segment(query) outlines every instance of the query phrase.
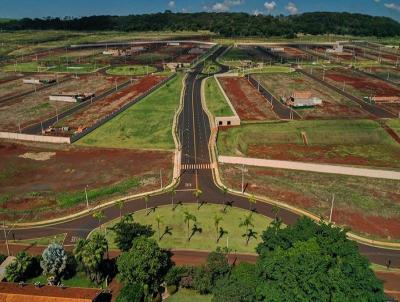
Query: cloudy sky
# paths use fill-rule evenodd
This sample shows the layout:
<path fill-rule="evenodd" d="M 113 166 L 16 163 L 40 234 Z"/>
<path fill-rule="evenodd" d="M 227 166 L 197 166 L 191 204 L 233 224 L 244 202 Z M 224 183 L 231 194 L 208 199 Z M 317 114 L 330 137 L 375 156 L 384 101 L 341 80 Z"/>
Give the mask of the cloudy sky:
<path fill-rule="evenodd" d="M 13 0 L 0 0 L 0 17 L 19 18 L 23 17 L 68 16 L 81 16 L 105 14 L 121 15 L 160 12 L 168 9 L 177 12 L 219 11 L 246 12 L 253 14 L 295 14 L 312 11 L 337 11 L 356 12 L 391 17 L 400 21 L 400 0 L 146 0 L 63 0 L 21 0 L 17 1 Z"/>

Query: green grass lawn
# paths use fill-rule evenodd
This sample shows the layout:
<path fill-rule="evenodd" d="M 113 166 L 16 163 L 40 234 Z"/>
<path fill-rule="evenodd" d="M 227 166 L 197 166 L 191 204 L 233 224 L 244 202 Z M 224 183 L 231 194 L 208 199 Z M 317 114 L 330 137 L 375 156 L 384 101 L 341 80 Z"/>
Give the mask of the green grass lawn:
<path fill-rule="evenodd" d="M 49 68 L 43 65 L 41 65 L 36 62 L 25 62 L 21 63 L 13 64 L 6 65 L 2 67 L 2 71 L 11 72 L 37 72 L 48 71 Z"/>
<path fill-rule="evenodd" d="M 400 119 L 392 119 L 388 121 L 388 125 L 400 135 Z"/>
<path fill-rule="evenodd" d="M 333 218 L 334 222 L 344 226 L 349 226 L 355 232 L 368 235 L 375 238 L 383 239 L 400 240 L 400 235 L 397 230 L 400 226 L 400 205 L 399 201 L 400 191 L 400 181 L 383 179 L 330 174 L 267 168 L 248 166 L 244 175 L 245 182 L 249 183 L 248 193 L 264 196 L 307 210 L 318 216 L 329 219 L 332 195 L 335 194 Z M 242 176 L 241 165 L 220 165 L 221 176 L 226 186 L 239 190 Z"/>
<path fill-rule="evenodd" d="M 160 149 L 169 150 L 175 147 L 172 134 L 172 127 L 174 115 L 179 105 L 182 87 L 182 79 L 183 75 L 180 74 L 145 98 L 77 142 L 78 145 L 106 147 L 140 149 Z"/>
<path fill-rule="evenodd" d="M 103 67 L 104 67 L 104 65 L 94 64 L 70 64 L 68 65 L 63 64 L 59 65 L 56 65 L 49 68 L 49 71 L 53 72 L 68 73 L 90 73 L 95 71 Z"/>
<path fill-rule="evenodd" d="M 158 241 L 158 230 L 156 220 L 157 215 L 161 215 L 160 233 L 163 234 L 166 227 L 172 228 L 170 235 L 166 234 L 159 242 L 160 246 L 165 248 L 211 250 L 215 250 L 217 246 L 225 247 L 228 241 L 229 248 L 240 252 L 255 253 L 255 248 L 260 241 L 259 236 L 267 227 L 271 221 L 270 218 L 241 209 L 235 208 L 228 208 L 225 214 L 222 211 L 223 207 L 217 205 L 205 204 L 198 210 L 196 204 L 184 204 L 183 206 L 179 206 L 173 211 L 171 206 L 166 206 L 160 207 L 148 215 L 146 210 L 140 211 L 133 214 L 134 220 L 139 223 L 152 225 L 155 232 L 154 239 Z M 245 239 L 241 236 L 245 232 L 245 228 L 238 225 L 245 216 L 251 214 L 254 226 L 253 228 L 258 234 L 256 239 L 251 239 L 247 247 L 245 244 Z M 197 217 L 196 225 L 202 229 L 201 233 L 195 233 L 189 242 L 187 239 L 187 226 L 184 220 L 184 214 L 185 210 L 191 213 Z M 224 219 L 220 223 L 220 227 L 229 232 L 222 237 L 218 243 L 216 243 L 216 230 L 214 224 L 214 218 L 216 214 Z M 116 248 L 114 241 L 114 233 L 111 231 L 107 231 L 107 238 L 111 248 Z M 116 222 L 112 222 L 106 225 L 108 228 Z M 189 234 L 194 223 L 191 222 Z M 151 197 L 148 205 L 151 205 Z M 102 232 L 104 230 L 96 230 Z"/>
<path fill-rule="evenodd" d="M 32 239 L 20 240 L 12 241 L 15 243 L 22 244 L 35 245 L 39 245 L 46 246 L 50 244 L 51 243 L 57 243 L 62 244 L 66 236 L 66 233 L 62 233 L 64 234 L 60 234 L 53 236 L 43 237 Z"/>
<path fill-rule="evenodd" d="M 64 286 L 69 287 L 93 288 L 97 288 L 101 287 L 95 284 L 82 272 L 78 272 L 76 275 L 69 279 L 62 279 L 61 281 Z M 31 279 L 29 279 L 25 282 L 32 284 L 36 282 L 40 282 L 41 284 L 46 285 L 47 283 L 47 277 L 42 275 L 39 276 Z"/>
<path fill-rule="evenodd" d="M 157 70 L 156 68 L 151 66 L 145 65 L 131 65 L 127 66 L 120 66 L 107 69 L 107 74 L 116 75 L 136 76 L 141 75 L 145 75 L 147 74 L 156 72 Z"/>
<path fill-rule="evenodd" d="M 234 114 L 231 109 L 229 105 L 226 101 L 223 95 L 221 90 L 218 85 L 215 78 L 211 77 L 211 78 L 207 79 L 205 83 L 205 95 L 207 106 L 210 111 L 214 117 L 223 116 L 233 116 Z"/>
<path fill-rule="evenodd" d="M 201 295 L 196 291 L 183 288 L 180 288 L 178 292 L 171 296 L 167 299 L 164 301 L 169 302 L 211 302 L 213 296 L 209 295 Z"/>
<path fill-rule="evenodd" d="M 363 165 L 387 166 L 393 168 L 400 168 L 400 145 L 389 136 L 378 123 L 370 120 L 310 120 L 308 121 L 276 122 L 271 123 L 249 124 L 225 130 L 219 132 L 218 145 L 219 153 L 223 155 L 239 155 L 272 159 L 277 159 L 275 155 L 280 150 L 278 159 L 297 160 L 309 160 L 316 161 L 320 158 L 327 162 L 334 162 L 339 158 L 354 159 L 347 164 L 357 164 L 355 157 L 363 161 Z M 308 147 L 304 144 L 301 134 L 304 131 L 308 140 Z M 260 148 L 269 148 L 269 152 L 255 152 Z M 293 149 L 286 147 L 293 144 Z"/>
<path fill-rule="evenodd" d="M 36 62 L 22 62 L 24 63 L 11 64 L 7 65 L 2 68 L 2 71 L 13 72 L 41 72 L 48 71 L 52 72 L 71 73 L 88 73 L 93 72 L 98 69 L 104 67 L 104 65 L 94 64 L 74 64 L 64 65 L 66 64 L 47 65 Z"/>
<path fill-rule="evenodd" d="M 203 66 L 202 72 L 203 74 L 207 74 L 218 73 L 216 72 L 220 71 L 220 66 L 216 64 L 209 60 L 206 60 L 205 63 L 204 68 Z"/>
<path fill-rule="evenodd" d="M 288 73 L 293 72 L 293 69 L 289 66 L 281 66 L 273 65 L 271 66 L 266 66 L 258 68 L 245 69 L 245 73 L 253 73 L 251 74 L 258 73 Z"/>
<path fill-rule="evenodd" d="M 172 57 L 168 54 L 164 53 L 143 53 L 136 56 L 135 55 L 135 60 L 143 64 L 151 64 L 155 62 L 165 60 L 163 61 L 167 61 Z"/>

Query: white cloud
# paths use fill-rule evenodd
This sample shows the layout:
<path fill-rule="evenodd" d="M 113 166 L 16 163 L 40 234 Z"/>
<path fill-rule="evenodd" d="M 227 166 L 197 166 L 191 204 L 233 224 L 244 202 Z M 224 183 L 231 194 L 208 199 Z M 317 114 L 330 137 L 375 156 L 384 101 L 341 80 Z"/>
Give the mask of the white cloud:
<path fill-rule="evenodd" d="M 289 2 L 285 7 L 285 9 L 290 13 L 288 14 L 294 15 L 298 13 L 298 9 L 296 5 L 292 2 Z"/>
<path fill-rule="evenodd" d="M 224 3 L 216 3 L 212 6 L 212 10 L 219 12 L 224 12 L 229 11 L 230 7 L 228 6 Z"/>
<path fill-rule="evenodd" d="M 258 15 L 262 15 L 263 14 L 262 11 L 256 9 L 256 10 L 253 11 L 253 15 L 258 16 Z"/>
<path fill-rule="evenodd" d="M 267 12 L 271 12 L 275 10 L 277 5 L 275 1 L 270 1 L 272 2 L 266 2 L 264 3 L 264 7 L 269 11 Z"/>
<path fill-rule="evenodd" d="M 236 6 L 241 5 L 246 1 L 243 0 L 225 0 L 222 2 L 218 2 L 212 5 L 212 10 L 218 12 L 224 12 L 229 11 L 232 6 Z"/>
<path fill-rule="evenodd" d="M 391 3 L 385 3 L 384 6 L 389 9 L 394 10 L 398 12 L 400 12 L 400 6 L 399 4 Z"/>
<path fill-rule="evenodd" d="M 169 1 L 168 3 L 168 7 L 173 8 L 174 8 L 176 4 L 175 1 Z"/>

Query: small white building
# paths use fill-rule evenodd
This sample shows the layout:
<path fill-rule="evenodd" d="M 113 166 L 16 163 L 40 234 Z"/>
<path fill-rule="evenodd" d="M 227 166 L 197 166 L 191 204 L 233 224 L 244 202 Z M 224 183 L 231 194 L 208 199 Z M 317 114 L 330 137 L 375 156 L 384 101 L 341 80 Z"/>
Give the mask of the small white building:
<path fill-rule="evenodd" d="M 329 53 L 342 53 L 344 52 L 343 45 L 341 45 L 338 43 L 337 43 L 332 47 L 334 48 L 330 48 L 326 49 L 326 52 Z"/>
<path fill-rule="evenodd" d="M 35 85 L 48 84 L 53 83 L 57 80 L 53 79 L 46 79 L 30 78 L 26 78 L 21 81 L 25 84 L 31 84 Z"/>
<path fill-rule="evenodd" d="M 86 100 L 90 98 L 95 96 L 95 94 L 93 93 L 62 93 L 58 94 L 54 94 L 49 96 L 49 100 L 52 101 L 58 101 L 75 103 L 76 102 L 81 102 Z"/>
<path fill-rule="evenodd" d="M 294 91 L 290 97 L 290 98 L 286 99 L 286 104 L 289 106 L 297 108 L 306 107 L 310 107 L 321 106 L 323 101 L 319 98 L 314 96 L 313 95 L 311 91 Z"/>

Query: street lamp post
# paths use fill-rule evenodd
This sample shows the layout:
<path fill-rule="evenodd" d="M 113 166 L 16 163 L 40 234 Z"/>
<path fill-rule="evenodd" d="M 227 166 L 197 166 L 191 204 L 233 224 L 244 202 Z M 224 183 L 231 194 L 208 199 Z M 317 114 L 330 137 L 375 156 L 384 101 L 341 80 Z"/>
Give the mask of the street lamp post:
<path fill-rule="evenodd" d="M 85 194 L 87 207 L 89 210 L 89 204 L 87 191 L 88 185 L 86 185 L 85 188 Z"/>

